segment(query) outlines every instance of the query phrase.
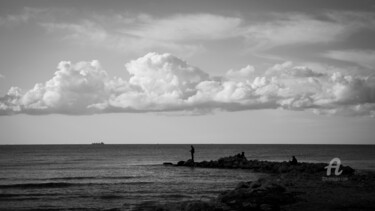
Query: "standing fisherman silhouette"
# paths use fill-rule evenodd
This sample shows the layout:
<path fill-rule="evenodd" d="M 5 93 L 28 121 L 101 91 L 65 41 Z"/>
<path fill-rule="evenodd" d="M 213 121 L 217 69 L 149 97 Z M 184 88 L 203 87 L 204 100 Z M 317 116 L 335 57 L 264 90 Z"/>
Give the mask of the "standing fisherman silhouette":
<path fill-rule="evenodd" d="M 194 156 L 195 150 L 193 146 L 191 144 L 191 150 L 190 150 L 193 163 L 194 163 Z"/>

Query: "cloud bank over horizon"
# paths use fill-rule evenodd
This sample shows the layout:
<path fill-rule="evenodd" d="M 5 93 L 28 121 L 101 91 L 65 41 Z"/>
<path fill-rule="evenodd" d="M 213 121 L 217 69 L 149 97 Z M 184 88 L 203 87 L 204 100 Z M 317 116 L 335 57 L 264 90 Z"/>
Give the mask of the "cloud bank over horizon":
<path fill-rule="evenodd" d="M 203 114 L 218 110 L 229 111 L 236 111 L 262 109 L 310 110 L 318 114 L 334 115 L 354 115 L 375 117 L 375 77 L 344 74 L 339 72 L 318 72 L 306 66 L 298 66 L 290 62 L 285 62 L 260 71 L 249 65 L 239 70 L 230 70 L 223 76 L 213 76 L 179 58 L 169 54 L 149 53 L 124 65 L 130 76 L 129 81 L 118 77 L 110 78 L 98 61 L 83 61 L 74 64 L 68 61 L 60 62 L 53 77 L 45 83 L 37 83 L 31 90 L 23 90 L 18 87 L 11 87 L 6 95 L 0 97 L 0 115 L 29 114 L 37 115 L 49 114 L 83 115 L 122 112 L 168 112 L 175 111 L 190 114 Z"/>

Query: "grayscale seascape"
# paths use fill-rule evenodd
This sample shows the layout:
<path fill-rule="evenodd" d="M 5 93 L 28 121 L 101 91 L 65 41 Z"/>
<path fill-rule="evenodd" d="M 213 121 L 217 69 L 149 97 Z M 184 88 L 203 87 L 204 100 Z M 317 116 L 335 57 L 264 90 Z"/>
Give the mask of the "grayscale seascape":
<path fill-rule="evenodd" d="M 327 211 L 375 211 L 375 0 L 92 0 L 0 0 L 0 211 L 80 210 L 113 211 Z"/>

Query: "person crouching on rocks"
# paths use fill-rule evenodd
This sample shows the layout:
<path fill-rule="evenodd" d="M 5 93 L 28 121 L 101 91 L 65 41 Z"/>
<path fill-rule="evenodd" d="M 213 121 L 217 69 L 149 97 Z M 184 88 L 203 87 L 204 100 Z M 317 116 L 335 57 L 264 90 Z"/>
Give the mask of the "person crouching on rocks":
<path fill-rule="evenodd" d="M 295 156 L 292 156 L 292 160 L 290 162 L 291 165 L 297 165 L 298 162 Z"/>

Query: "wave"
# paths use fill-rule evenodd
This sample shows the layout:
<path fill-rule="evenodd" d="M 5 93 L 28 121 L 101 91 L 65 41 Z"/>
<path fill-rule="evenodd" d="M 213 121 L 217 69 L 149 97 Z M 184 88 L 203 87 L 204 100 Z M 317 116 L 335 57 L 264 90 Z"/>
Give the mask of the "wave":
<path fill-rule="evenodd" d="M 61 182 L 59 183 L 30 183 L 14 184 L 4 185 L 0 185 L 0 189 L 18 188 L 60 188 L 67 187 L 78 184 L 71 183 L 67 183 Z"/>
<path fill-rule="evenodd" d="M 157 197 L 169 199 L 174 198 L 174 199 L 179 198 L 192 198 L 192 196 L 184 194 L 161 194 L 156 196 L 159 196 Z"/>
<path fill-rule="evenodd" d="M 14 200 L 18 201 L 29 200 L 34 200 L 41 199 L 47 197 L 54 196 L 65 197 L 70 198 L 71 196 L 63 194 L 53 194 L 48 193 L 44 194 L 0 194 L 0 201 L 5 201 Z M 124 197 L 120 195 L 110 194 L 106 194 L 108 195 L 95 196 L 93 197 L 97 199 L 110 200 L 120 199 Z M 91 198 L 94 196 L 83 195 L 79 195 L 78 198 Z"/>
<path fill-rule="evenodd" d="M 94 177 L 89 176 L 87 177 L 63 177 L 47 178 L 41 180 L 81 180 L 98 179 L 130 179 L 139 178 L 141 177 L 131 176 L 117 176 L 113 177 L 107 176 L 100 177 L 102 176 Z"/>
<path fill-rule="evenodd" d="M 37 180 L 81 180 L 92 179 L 96 179 L 96 177 L 53 177 L 55 178 L 51 178 L 39 179 Z"/>
<path fill-rule="evenodd" d="M 18 194 L 6 193 L 0 193 L 0 201 L 3 198 L 8 198 L 25 197 L 37 197 L 54 196 L 58 196 L 62 194 L 50 193 L 30 193 L 32 194 L 28 193 L 29 194 L 22 193 Z"/>
<path fill-rule="evenodd" d="M 16 184 L 0 185 L 0 189 L 34 189 L 53 188 L 64 188 L 74 186 L 83 186 L 102 185 L 136 185 L 151 184 L 155 182 L 138 182 L 118 183 L 76 183 L 56 182 L 50 182 L 48 183 L 22 183 Z"/>
<path fill-rule="evenodd" d="M 108 194 L 110 195 L 103 195 L 99 197 L 100 199 L 109 200 L 116 199 L 120 199 L 124 197 L 119 195 L 114 195 Z"/>
<path fill-rule="evenodd" d="M 110 180 L 113 179 L 132 179 L 141 178 L 141 176 L 116 176 L 112 177 L 108 176 L 98 176 L 96 177 L 92 176 L 88 176 L 86 177 L 60 177 L 42 178 L 22 178 L 22 180 L 41 181 L 46 181 L 50 180 L 54 181 L 57 180 L 85 180 L 106 179 Z M 21 178 L 0 178 L 0 180 L 18 180 Z"/>

